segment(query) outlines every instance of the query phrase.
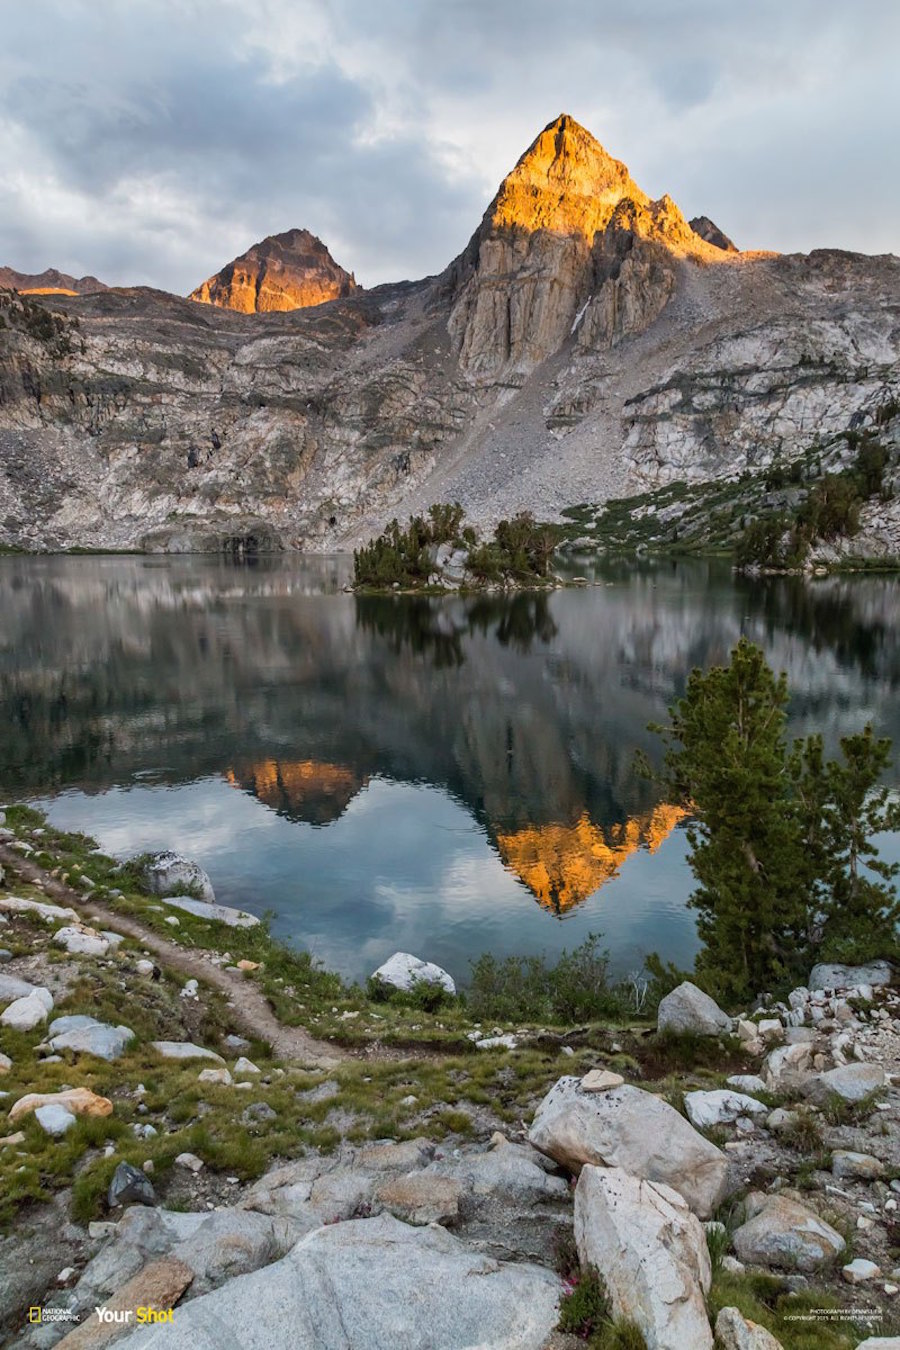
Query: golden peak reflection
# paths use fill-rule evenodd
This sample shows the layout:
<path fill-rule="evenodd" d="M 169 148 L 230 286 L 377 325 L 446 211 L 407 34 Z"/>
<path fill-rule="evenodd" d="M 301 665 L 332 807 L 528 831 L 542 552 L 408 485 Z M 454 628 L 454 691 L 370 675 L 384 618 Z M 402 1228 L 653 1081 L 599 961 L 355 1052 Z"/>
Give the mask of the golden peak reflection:
<path fill-rule="evenodd" d="M 269 807 L 290 817 L 316 824 L 325 824 L 339 817 L 352 799 L 368 782 L 367 776 L 357 774 L 351 768 L 325 761 L 265 759 L 229 769 L 225 775 L 231 785 L 248 792 Z"/>
<path fill-rule="evenodd" d="M 573 825 L 555 824 L 529 827 L 496 837 L 504 867 L 519 877 L 544 907 L 562 913 L 584 900 L 616 875 L 626 859 L 642 847 L 654 853 L 687 813 L 682 807 L 663 803 L 651 811 L 606 828 L 593 824 L 585 812 Z"/>

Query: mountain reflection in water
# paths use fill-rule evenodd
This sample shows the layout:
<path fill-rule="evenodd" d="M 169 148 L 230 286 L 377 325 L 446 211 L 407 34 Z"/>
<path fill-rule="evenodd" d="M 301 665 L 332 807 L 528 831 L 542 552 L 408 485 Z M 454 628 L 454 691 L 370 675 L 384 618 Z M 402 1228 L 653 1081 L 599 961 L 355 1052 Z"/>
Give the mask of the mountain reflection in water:
<path fill-rule="evenodd" d="M 894 626 L 899 590 L 893 577 L 734 580 L 727 568 L 700 563 L 600 567 L 593 587 L 507 597 L 355 597 L 341 593 L 347 559 L 262 559 L 252 568 L 204 558 L 9 558 L 0 559 L 0 793 L 47 803 L 55 823 L 85 830 L 119 853 L 166 846 L 191 853 L 209 869 L 220 898 L 275 913 L 274 928 L 355 977 L 397 948 L 417 951 L 465 978 L 468 959 L 482 951 L 557 951 L 601 930 L 618 968 L 636 964 L 647 949 L 689 962 L 695 943 L 681 816 L 634 767 L 635 750 L 659 755 L 647 723 L 662 720 L 693 666 L 723 661 L 742 631 L 761 643 L 792 684 L 792 731 L 823 730 L 830 745 L 871 718 L 880 732 L 900 741 L 900 647 Z"/>

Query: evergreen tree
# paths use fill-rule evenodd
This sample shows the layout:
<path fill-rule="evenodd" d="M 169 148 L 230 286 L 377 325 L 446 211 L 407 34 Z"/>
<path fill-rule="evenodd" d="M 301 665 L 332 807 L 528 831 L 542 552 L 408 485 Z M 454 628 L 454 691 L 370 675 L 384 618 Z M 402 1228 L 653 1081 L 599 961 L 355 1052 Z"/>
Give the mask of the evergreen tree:
<path fill-rule="evenodd" d="M 786 749 L 787 677 L 775 678 L 760 649 L 743 637 L 731 654 L 729 666 L 691 672 L 684 697 L 670 711 L 671 725 L 656 728 L 666 741 L 663 782 L 670 797 L 690 808 L 690 865 L 700 885 L 688 903 L 698 911 L 698 933 L 704 945 L 695 963 L 698 977 L 711 992 L 726 1001 L 739 1002 L 804 976 L 815 959 L 860 961 L 899 954 L 900 900 L 892 883 L 900 867 L 880 860 L 874 835 L 900 828 L 900 805 L 881 783 L 890 755 L 890 741 L 876 739 L 871 727 L 841 740 L 842 760 L 825 760 L 822 736 L 811 736 Z"/>
<path fill-rule="evenodd" d="M 741 638 L 728 666 L 690 674 L 685 695 L 671 710 L 671 726 L 658 729 L 666 739 L 665 780 L 669 794 L 689 806 L 693 818 L 688 830 L 692 868 L 700 884 L 688 903 L 699 912 L 698 931 L 704 945 L 697 962 L 697 972 L 714 994 L 727 1000 L 744 1000 L 796 971 L 798 942 L 802 940 L 808 907 L 801 830 L 791 803 L 791 786 L 786 763 L 785 710 L 788 699 L 786 677 L 775 678 L 759 648 Z"/>

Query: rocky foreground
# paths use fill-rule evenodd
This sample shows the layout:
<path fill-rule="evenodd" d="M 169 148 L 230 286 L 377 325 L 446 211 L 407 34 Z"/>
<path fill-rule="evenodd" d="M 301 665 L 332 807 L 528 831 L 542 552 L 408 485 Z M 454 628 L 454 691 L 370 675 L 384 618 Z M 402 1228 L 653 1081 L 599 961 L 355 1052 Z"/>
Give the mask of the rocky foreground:
<path fill-rule="evenodd" d="M 886 961 L 855 968 L 819 965 L 783 1004 L 768 999 L 734 1019 L 688 981 L 662 998 L 654 1022 L 572 1028 L 481 1026 L 467 1019 L 448 973 L 401 952 L 385 963 L 365 996 L 284 959 L 254 916 L 218 904 L 206 873 L 177 855 L 160 855 L 130 871 L 15 808 L 0 829 L 4 874 L 0 879 L 0 1198 L 6 1233 L 0 1239 L 0 1327 L 16 1346 L 328 1347 L 357 1350 L 384 1347 L 576 1347 L 590 1331 L 596 1344 L 666 1350 L 897 1347 L 900 1244 L 900 1002 Z M 576 1318 L 593 1269 L 602 1277 L 606 1298 L 599 1323 Z M 274 1052 L 262 1018 L 296 1029 L 305 1039 Z M 42 1325 L 24 1322 L 29 1305 L 46 1310 Z M 159 1314 L 153 1325 L 138 1325 L 138 1308 Z M 434 1012 L 421 993 L 440 990 Z"/>

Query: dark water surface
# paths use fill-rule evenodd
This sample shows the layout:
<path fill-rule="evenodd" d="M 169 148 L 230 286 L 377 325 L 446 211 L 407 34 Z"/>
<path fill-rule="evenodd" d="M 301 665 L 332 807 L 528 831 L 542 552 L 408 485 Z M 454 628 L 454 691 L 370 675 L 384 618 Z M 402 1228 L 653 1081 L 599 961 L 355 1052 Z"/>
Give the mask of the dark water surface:
<path fill-rule="evenodd" d="M 275 914 L 273 928 L 350 977 L 363 977 L 398 947 L 435 960 L 465 980 L 470 958 L 482 952 L 557 952 L 601 931 L 619 973 L 637 967 L 648 949 L 687 965 L 696 947 L 683 829 L 676 811 L 633 769 L 634 750 L 658 751 L 646 729 L 682 691 L 690 668 L 723 660 L 742 632 L 757 640 L 791 680 L 793 732 L 823 731 L 830 743 L 870 721 L 900 744 L 900 582 L 890 577 L 734 580 L 727 568 L 701 563 L 603 567 L 589 588 L 505 599 L 358 598 L 341 593 L 347 559 L 274 559 L 238 567 L 213 558 L 0 558 L 0 799 L 29 799 L 48 809 L 54 825 L 89 832 L 116 855 L 172 846 L 207 867 L 221 901 Z M 900 858 L 900 840 L 890 839 L 883 852 Z"/>

